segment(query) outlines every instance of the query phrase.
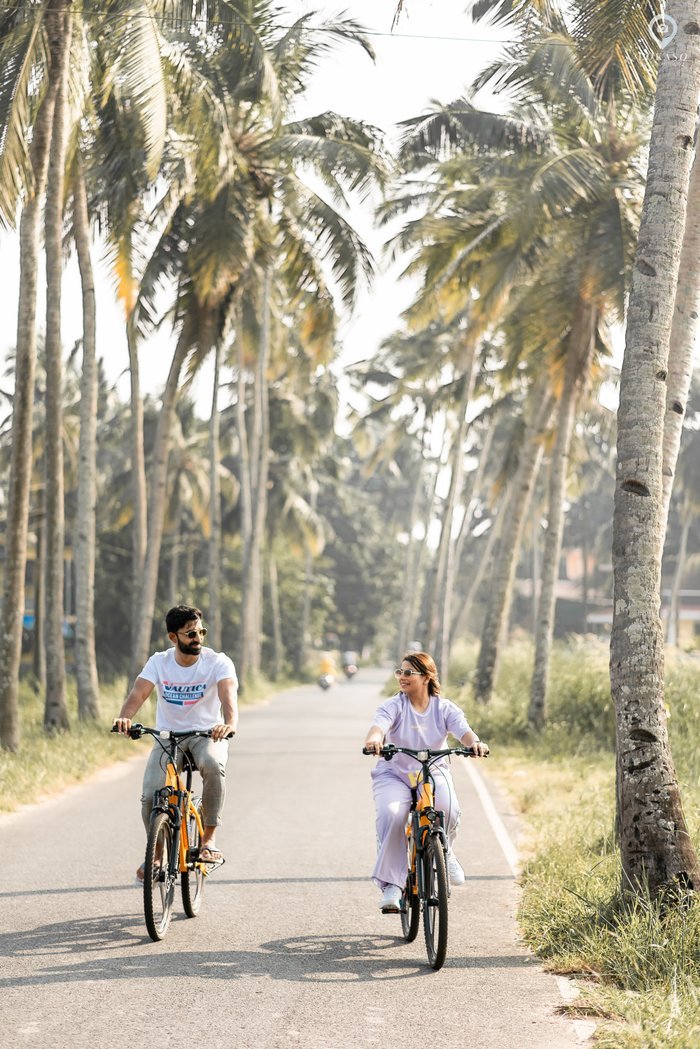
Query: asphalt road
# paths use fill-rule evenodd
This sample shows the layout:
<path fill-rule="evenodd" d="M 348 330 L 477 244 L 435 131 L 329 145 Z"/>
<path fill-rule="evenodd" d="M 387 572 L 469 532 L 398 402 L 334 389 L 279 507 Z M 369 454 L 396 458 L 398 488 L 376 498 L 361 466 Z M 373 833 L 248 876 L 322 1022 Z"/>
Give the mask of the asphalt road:
<path fill-rule="evenodd" d="M 148 742 L 123 742 L 141 755 L 44 804 L 0 820 L 0 1049 L 118 1049 L 191 1043 L 203 1049 L 387 1049 L 426 1044 L 433 1049 L 568 1049 L 580 1045 L 575 1026 L 556 1012 L 562 1001 L 555 978 L 544 973 L 518 941 L 514 917 L 518 894 L 513 875 L 462 761 L 453 769 L 464 815 L 456 850 L 468 874 L 465 886 L 453 889 L 447 963 L 438 974 L 428 968 L 421 931 L 413 945 L 402 941 L 398 916 L 383 916 L 378 909 L 378 893 L 369 880 L 375 845 L 369 773 L 373 759 L 361 756 L 361 743 L 377 702 L 383 672 L 365 670 L 324 694 L 315 686 L 282 693 L 266 704 L 244 709 L 228 767 L 225 819 L 218 840 L 227 861 L 208 881 L 200 917 L 187 921 L 176 896 L 176 914 L 165 942 L 150 941 L 143 922 L 141 893 L 132 881 L 145 841 L 137 804 Z M 492 764 L 498 761 L 497 740 L 493 742 Z"/>

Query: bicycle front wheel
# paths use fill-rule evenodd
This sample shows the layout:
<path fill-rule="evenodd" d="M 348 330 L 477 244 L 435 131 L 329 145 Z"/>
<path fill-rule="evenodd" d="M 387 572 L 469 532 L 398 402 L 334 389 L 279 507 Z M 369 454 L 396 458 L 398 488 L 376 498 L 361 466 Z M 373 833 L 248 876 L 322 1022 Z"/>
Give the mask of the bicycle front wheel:
<path fill-rule="evenodd" d="M 423 919 L 426 949 L 430 966 L 437 971 L 442 967 L 446 958 L 448 923 L 448 886 L 444 852 L 439 838 L 431 836 L 427 842 L 423 860 L 425 895 L 423 903 Z"/>
<path fill-rule="evenodd" d="M 403 935 L 407 942 L 413 942 L 417 936 L 420 918 L 420 907 L 419 898 L 415 890 L 415 876 L 409 872 L 404 890 L 403 909 L 401 913 L 401 922 Z"/>
<path fill-rule="evenodd" d="M 188 841 L 188 870 L 181 875 L 181 886 L 183 907 L 187 917 L 192 918 L 197 916 L 201 907 L 205 876 L 200 866 L 195 865 L 199 850 L 201 837 L 196 819 L 193 815 L 189 814 L 186 821 Z M 197 798 L 193 802 L 201 818 L 201 799 Z"/>
<path fill-rule="evenodd" d="M 150 936 L 154 941 L 163 940 L 171 921 L 175 889 L 176 873 L 171 871 L 171 857 L 178 844 L 173 837 L 173 828 L 168 814 L 161 812 L 152 820 L 149 831 L 144 866 L 144 908 L 146 925 Z"/>

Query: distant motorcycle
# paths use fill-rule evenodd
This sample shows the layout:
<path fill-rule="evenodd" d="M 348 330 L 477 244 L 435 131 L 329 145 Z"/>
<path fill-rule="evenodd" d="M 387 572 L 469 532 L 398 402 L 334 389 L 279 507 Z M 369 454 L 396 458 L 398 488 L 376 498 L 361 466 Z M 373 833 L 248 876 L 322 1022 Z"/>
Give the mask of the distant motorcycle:
<path fill-rule="evenodd" d="M 317 683 L 322 690 L 327 690 L 333 685 L 335 680 L 334 675 L 326 673 L 319 676 Z"/>
<path fill-rule="evenodd" d="M 358 672 L 358 668 L 355 664 L 351 663 L 349 664 L 345 664 L 343 668 L 345 675 L 347 679 L 351 679 Z"/>

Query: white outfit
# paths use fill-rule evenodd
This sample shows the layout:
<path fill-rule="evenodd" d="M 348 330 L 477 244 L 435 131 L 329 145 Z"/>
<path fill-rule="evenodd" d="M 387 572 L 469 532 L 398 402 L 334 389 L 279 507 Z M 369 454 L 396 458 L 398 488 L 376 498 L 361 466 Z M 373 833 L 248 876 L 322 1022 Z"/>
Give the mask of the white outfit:
<path fill-rule="evenodd" d="M 232 679 L 235 690 L 239 686 L 234 665 L 228 656 L 204 647 L 194 665 L 182 666 L 175 660 L 175 648 L 152 654 L 139 676 L 153 683 L 157 690 L 156 729 L 174 731 L 205 731 L 224 723 L 217 688 L 219 680 Z M 204 826 L 216 826 L 220 824 L 225 795 L 225 774 L 229 745 L 227 740 L 216 741 L 196 736 L 181 745 L 193 756 L 203 780 L 202 802 Z M 156 740 L 145 769 L 141 798 L 143 822 L 148 829 L 154 792 L 164 784 L 164 752 Z"/>
<path fill-rule="evenodd" d="M 190 666 L 180 666 L 175 657 L 175 647 L 166 651 L 153 654 L 148 660 L 139 676 L 151 682 L 156 686 L 158 694 L 156 728 L 173 731 L 201 730 L 205 731 L 223 722 L 217 688 L 218 682 L 229 678 L 233 680 L 234 688 L 239 688 L 234 664 L 228 656 L 203 647 L 196 662 Z"/>
<path fill-rule="evenodd" d="M 378 855 L 371 877 L 380 890 L 391 884 L 403 887 L 407 873 L 407 859 L 405 827 L 411 803 L 411 775 L 420 771 L 420 762 L 407 755 L 400 754 L 387 761 L 381 757 L 371 774 L 376 814 Z M 384 744 L 438 750 L 447 747 L 447 732 L 459 739 L 471 730 L 463 711 L 454 703 L 438 695 L 431 697 L 427 710 L 421 714 L 413 708 L 406 694 L 399 692 L 380 706 L 376 712 L 372 722 L 384 731 Z M 448 759 L 443 757 L 431 767 L 435 781 L 435 807 L 445 813 L 445 827 L 450 847 L 455 837 L 460 818 L 460 809 L 449 770 Z"/>

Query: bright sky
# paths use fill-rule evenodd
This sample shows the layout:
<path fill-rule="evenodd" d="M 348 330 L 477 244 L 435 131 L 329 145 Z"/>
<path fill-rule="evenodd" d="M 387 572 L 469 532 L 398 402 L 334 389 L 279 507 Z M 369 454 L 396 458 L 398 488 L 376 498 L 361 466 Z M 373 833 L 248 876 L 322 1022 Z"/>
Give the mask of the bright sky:
<path fill-rule="evenodd" d="M 335 48 L 319 67 L 318 76 L 307 99 L 308 113 L 332 110 L 373 123 L 389 132 L 399 120 L 422 113 L 434 98 L 444 102 L 457 98 L 479 70 L 499 53 L 498 40 L 508 36 L 507 31 L 494 31 L 481 24 L 474 26 L 465 12 L 465 0 L 406 0 L 406 10 L 395 29 L 391 29 L 396 0 L 349 0 L 343 5 L 289 0 L 290 22 L 303 12 L 318 11 L 320 19 L 344 13 L 369 29 L 378 60 L 373 64 L 359 46 Z M 397 327 L 399 313 L 410 301 L 412 289 L 397 282 L 397 269 L 379 276 L 371 291 L 363 296 L 353 317 L 342 326 L 343 360 L 348 362 L 371 356 L 381 340 Z M 126 371 L 128 360 L 121 313 L 114 300 L 108 271 L 98 263 L 98 354 L 104 358 L 109 376 L 115 379 Z M 18 255 L 16 237 L 0 234 L 0 281 L 2 312 L 0 358 L 14 345 L 18 286 Z M 165 331 L 142 348 L 143 388 L 154 394 L 162 390 L 171 341 Z M 81 336 L 80 288 L 75 260 L 67 266 L 64 284 L 63 328 L 66 350 Z M 370 206 L 353 213 L 353 220 L 375 254 L 380 255 L 385 233 L 374 229 Z M 200 384 L 202 403 L 209 403 L 208 376 L 204 371 Z M 43 327 L 44 303 L 39 301 L 40 323 Z M 125 397 L 128 385 L 122 378 Z"/>

